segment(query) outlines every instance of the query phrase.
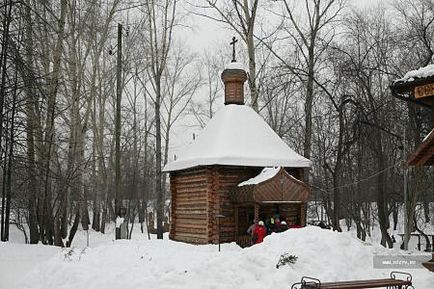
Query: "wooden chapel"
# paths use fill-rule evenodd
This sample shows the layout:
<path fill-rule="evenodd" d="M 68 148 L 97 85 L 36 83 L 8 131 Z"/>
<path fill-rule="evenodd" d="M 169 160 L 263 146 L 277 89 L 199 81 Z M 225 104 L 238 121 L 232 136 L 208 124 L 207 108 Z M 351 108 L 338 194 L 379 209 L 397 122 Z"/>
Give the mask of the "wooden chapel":
<path fill-rule="evenodd" d="M 244 83 L 247 79 L 247 75 L 241 64 L 232 61 L 223 72 L 221 76 L 225 86 L 224 105 L 209 122 L 197 138 L 180 153 L 176 160 L 170 162 L 164 167 L 164 171 L 170 173 L 171 212 L 170 239 L 189 243 L 200 244 L 227 242 L 235 242 L 245 247 L 250 239 L 246 232 L 253 219 L 259 220 L 271 214 L 277 213 L 290 224 L 305 225 L 306 203 L 309 197 L 310 188 L 304 181 L 304 169 L 311 167 L 311 162 L 291 149 L 268 125 L 254 110 L 244 104 Z"/>

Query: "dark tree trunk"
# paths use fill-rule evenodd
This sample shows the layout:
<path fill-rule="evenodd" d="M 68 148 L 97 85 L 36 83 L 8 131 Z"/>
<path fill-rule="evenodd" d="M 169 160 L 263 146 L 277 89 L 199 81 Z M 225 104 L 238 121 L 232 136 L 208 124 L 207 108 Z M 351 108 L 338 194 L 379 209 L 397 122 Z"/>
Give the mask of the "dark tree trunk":
<path fill-rule="evenodd" d="M 430 252 L 432 247 L 428 236 L 418 227 L 417 222 L 416 215 L 416 211 L 413 216 L 414 227 L 419 234 L 420 234 L 424 237 L 426 246 L 425 245 L 425 250 L 426 252 Z"/>
<path fill-rule="evenodd" d="M 93 212 L 92 225 L 92 229 L 98 232 L 100 231 L 100 224 L 101 220 L 100 216 L 101 216 L 100 210 L 100 206 L 99 202 L 97 205 L 98 200 L 94 199 Z"/>
<path fill-rule="evenodd" d="M 76 210 L 74 219 L 73 224 L 70 230 L 67 243 L 66 242 L 66 247 L 70 247 L 77 231 L 79 223 L 80 223 L 80 208 L 79 210 L 80 205 L 78 203 L 76 206 Z"/>
<path fill-rule="evenodd" d="M 429 223 L 431 218 L 430 211 L 429 201 L 429 197 L 427 193 L 426 196 L 423 201 L 423 207 L 425 223 Z"/>
<path fill-rule="evenodd" d="M 392 248 L 393 244 L 392 240 L 387 230 L 389 229 L 390 225 L 389 221 L 389 217 L 385 195 L 385 175 L 384 171 L 385 165 L 384 157 L 381 150 L 377 156 L 378 162 L 378 171 L 383 173 L 379 173 L 377 179 L 377 201 L 378 217 L 380 228 L 382 234 L 381 243 L 382 246 Z M 381 149 L 381 139 L 376 140 L 380 143 L 377 149 Z M 380 138 L 382 137 L 378 136 Z"/>
<path fill-rule="evenodd" d="M 34 142 L 35 122 L 35 112 L 33 106 L 36 98 L 35 85 L 35 78 L 33 74 L 33 32 L 32 28 L 33 26 L 31 14 L 32 10 L 30 1 L 27 1 L 25 8 L 25 40 L 25 46 L 27 58 L 27 68 L 23 68 L 24 81 L 26 88 L 27 99 L 26 104 L 26 131 L 27 153 L 28 165 L 27 163 L 28 185 L 28 192 L 29 200 L 28 204 L 29 218 L 30 244 L 35 244 L 39 242 L 40 238 L 38 226 L 37 202 L 38 194 L 38 188 L 36 176 L 35 159 L 35 146 Z"/>
<path fill-rule="evenodd" d="M 2 241 L 6 241 L 4 237 L 5 233 L 5 220 L 6 198 L 6 185 L 7 177 L 6 179 L 8 162 L 7 156 L 7 152 L 9 144 L 9 140 L 7 137 L 4 143 L 4 149 L 5 153 L 0 153 L 0 156 L 5 160 L 2 164 L 2 176 L 3 174 L 2 182 L 2 186 L 1 192 L 2 190 L 1 215 L 1 236 L 0 240 Z M 9 119 L 6 117 L 7 120 L 5 125 L 6 129 L 9 125 Z"/>
<path fill-rule="evenodd" d="M 398 221 L 398 217 L 399 207 L 397 202 L 395 201 L 393 204 L 392 216 L 393 218 L 393 230 L 397 230 Z"/>
<path fill-rule="evenodd" d="M 107 220 L 107 215 L 109 199 L 108 198 L 108 194 L 106 191 L 105 195 L 106 193 L 105 199 L 103 203 L 103 209 L 101 215 L 100 232 L 104 234 L 105 232 L 105 227 Z"/>
<path fill-rule="evenodd" d="M 9 234 L 10 214 L 12 193 L 12 174 L 14 154 L 14 146 L 15 124 L 16 105 L 17 95 L 17 70 L 15 73 L 15 77 L 13 93 L 12 106 L 10 125 L 9 149 L 8 162 L 7 174 L 6 189 L 6 205 L 5 216 L 4 237 L 4 241 L 9 241 Z"/>

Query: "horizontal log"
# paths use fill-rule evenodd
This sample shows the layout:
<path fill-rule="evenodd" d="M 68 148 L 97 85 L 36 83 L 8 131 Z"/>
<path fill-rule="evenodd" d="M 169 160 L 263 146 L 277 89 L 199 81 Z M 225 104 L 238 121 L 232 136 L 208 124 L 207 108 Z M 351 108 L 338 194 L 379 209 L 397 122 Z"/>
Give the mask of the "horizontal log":
<path fill-rule="evenodd" d="M 184 225 L 177 224 L 175 227 L 175 231 L 184 232 L 195 233 L 202 234 L 206 232 L 207 231 L 207 227 L 206 226 L 194 225 Z"/>
<path fill-rule="evenodd" d="M 174 235 L 172 239 L 176 241 L 187 242 L 187 243 L 200 244 L 206 244 L 208 243 L 208 239 L 206 237 L 202 238 L 199 238 L 195 236 L 183 235 Z"/>
<path fill-rule="evenodd" d="M 194 199 L 202 199 L 207 200 L 208 198 L 207 193 L 204 191 L 196 191 L 198 192 L 190 193 L 187 192 L 179 194 L 177 193 L 172 196 L 172 199 L 178 199 L 183 200 L 183 199 L 187 200 Z"/>
<path fill-rule="evenodd" d="M 194 218 L 196 219 L 200 217 L 206 218 L 208 212 L 204 209 L 200 210 L 173 210 L 172 212 L 172 216 L 186 219 L 190 218 Z"/>
<path fill-rule="evenodd" d="M 184 211 L 187 212 L 198 211 L 205 212 L 207 211 L 207 207 L 204 205 L 195 206 L 192 204 L 187 204 L 189 205 L 182 206 L 178 206 L 176 207 L 174 213 Z"/>
<path fill-rule="evenodd" d="M 173 196 L 172 199 L 173 200 L 176 202 L 202 202 L 206 203 L 208 199 L 206 195 L 205 194 L 199 195 L 197 194 L 190 196 L 186 194 L 181 196 L 177 195 Z"/>
<path fill-rule="evenodd" d="M 203 182 L 191 183 L 177 183 L 174 187 L 177 189 L 175 190 L 182 189 L 189 189 L 194 190 L 195 188 L 200 189 L 207 189 L 207 187 L 206 183 L 203 183 L 206 181 L 201 181 Z"/>
<path fill-rule="evenodd" d="M 180 218 L 182 219 L 176 219 L 176 226 L 181 225 L 195 225 L 205 227 L 208 225 L 205 219 L 184 219 Z"/>
<path fill-rule="evenodd" d="M 183 186 L 200 185 L 205 186 L 207 181 L 207 179 L 205 178 L 198 178 L 196 179 L 183 179 L 177 180 L 177 181 L 173 183 L 178 186 Z"/>
<path fill-rule="evenodd" d="M 172 196 L 172 199 L 176 201 L 191 201 L 200 200 L 204 201 L 208 200 L 206 194 L 199 194 L 195 193 L 191 195 L 187 194 L 177 195 Z"/>
<path fill-rule="evenodd" d="M 194 214 L 182 212 L 175 212 L 172 216 L 173 219 L 181 218 L 184 219 L 204 219 L 204 221 L 207 217 L 207 214 L 205 213 L 200 213 Z"/>
<path fill-rule="evenodd" d="M 195 199 L 191 199 L 193 200 L 174 200 L 174 204 L 175 202 L 177 208 L 181 207 L 181 208 L 185 207 L 189 208 L 194 207 L 202 207 L 207 208 L 207 204 L 209 204 L 204 200 L 199 201 Z"/>
<path fill-rule="evenodd" d="M 198 177 L 207 176 L 207 172 L 205 171 L 197 171 L 193 173 L 183 173 L 174 175 L 174 176 L 176 179 L 185 178 L 193 178 Z"/>
<path fill-rule="evenodd" d="M 185 236 L 192 237 L 200 239 L 205 239 L 206 237 L 206 229 L 202 230 L 187 228 L 177 228 L 176 226 L 175 231 L 175 235 L 178 236 Z"/>
<path fill-rule="evenodd" d="M 202 219 L 206 220 L 207 212 L 206 210 L 187 211 L 187 210 L 181 210 L 174 212 L 172 215 L 173 219 L 179 219 L 177 218 L 184 219 Z"/>
<path fill-rule="evenodd" d="M 206 176 L 206 174 L 202 173 L 198 173 L 196 174 L 179 174 L 173 175 L 175 174 L 170 174 L 170 182 L 178 182 L 179 180 L 199 178 L 202 178 Z"/>
<path fill-rule="evenodd" d="M 176 225 L 173 221 L 172 224 L 175 228 L 178 224 L 181 225 L 195 225 L 204 227 L 208 227 L 208 225 L 206 221 L 206 219 L 201 219 L 195 218 L 197 219 L 192 219 L 178 218 L 180 219 L 176 219 Z M 173 218 L 172 221 L 174 220 Z"/>
<path fill-rule="evenodd" d="M 175 193 L 178 194 L 187 194 L 200 193 L 204 193 L 208 192 L 207 188 L 204 186 L 198 187 L 200 186 L 191 187 L 183 186 L 179 186 L 175 188 Z"/>
<path fill-rule="evenodd" d="M 173 207 L 173 209 L 180 209 L 178 208 L 185 209 L 197 208 L 202 209 L 207 209 L 208 207 L 206 202 L 198 202 L 194 201 L 188 202 L 184 201 L 178 202 L 176 201 L 174 202 L 176 207 Z"/>
<path fill-rule="evenodd" d="M 201 191 L 206 192 L 208 191 L 207 187 L 202 184 L 196 184 L 198 185 L 192 184 L 176 184 L 175 189 L 177 193 L 192 192 L 197 192 L 195 191 L 203 192 Z"/>
<path fill-rule="evenodd" d="M 173 181 L 176 182 L 182 181 L 185 180 L 190 180 L 205 179 L 209 176 L 206 175 L 208 174 L 202 173 L 199 174 L 183 175 L 176 176 Z"/>
<path fill-rule="evenodd" d="M 187 171 L 185 170 L 181 171 L 173 172 L 169 175 L 172 177 L 177 177 L 175 178 L 182 177 L 196 175 L 207 174 L 207 170 L 205 169 L 196 169 Z"/>
<path fill-rule="evenodd" d="M 184 211 L 189 213 L 198 211 L 202 212 L 206 212 L 207 211 L 207 207 L 205 205 L 197 206 L 192 205 L 194 204 L 191 204 L 183 206 L 178 206 L 175 208 L 174 209 L 174 213 L 178 213 Z"/>
<path fill-rule="evenodd" d="M 171 198 L 175 199 L 187 200 L 198 199 L 208 199 L 207 194 L 205 191 L 197 191 L 195 192 L 190 192 L 192 193 L 186 192 L 185 192 L 181 194 L 176 194 Z"/>
<path fill-rule="evenodd" d="M 204 239 L 207 233 L 207 228 L 200 228 L 182 227 L 178 227 L 178 225 L 175 229 L 175 234 L 192 234 L 196 236 L 204 236 Z"/>

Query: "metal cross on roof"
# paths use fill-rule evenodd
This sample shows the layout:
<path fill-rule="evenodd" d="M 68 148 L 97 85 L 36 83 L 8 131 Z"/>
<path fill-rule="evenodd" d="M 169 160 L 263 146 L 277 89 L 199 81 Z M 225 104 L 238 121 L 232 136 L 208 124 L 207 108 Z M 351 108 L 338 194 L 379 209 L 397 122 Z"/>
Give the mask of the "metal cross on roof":
<path fill-rule="evenodd" d="M 231 62 L 236 62 L 236 59 L 235 56 L 236 55 L 235 48 L 236 41 L 237 43 L 238 41 L 234 36 L 232 39 L 232 42 L 230 42 L 230 45 L 234 46 L 233 47 L 233 57 Z"/>

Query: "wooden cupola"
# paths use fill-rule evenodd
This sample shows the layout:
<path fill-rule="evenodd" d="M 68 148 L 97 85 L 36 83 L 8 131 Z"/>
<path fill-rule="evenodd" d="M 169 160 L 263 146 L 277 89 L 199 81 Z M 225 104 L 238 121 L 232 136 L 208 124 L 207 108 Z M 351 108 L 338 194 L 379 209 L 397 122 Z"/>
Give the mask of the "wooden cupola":
<path fill-rule="evenodd" d="M 244 83 L 247 79 L 247 74 L 239 63 L 233 62 L 222 72 L 221 77 L 224 83 L 225 87 L 225 105 L 232 104 L 244 105 Z"/>
<path fill-rule="evenodd" d="M 231 104 L 244 105 L 244 83 L 247 79 L 247 75 L 242 65 L 236 61 L 236 54 L 235 45 L 238 41 L 234 36 L 231 43 L 233 51 L 232 54 L 232 60 L 231 62 L 222 73 L 221 77 L 224 83 L 225 89 L 225 100 L 224 104 L 227 105 Z"/>

